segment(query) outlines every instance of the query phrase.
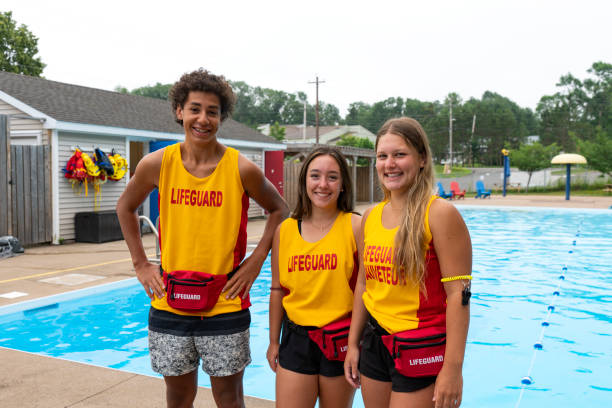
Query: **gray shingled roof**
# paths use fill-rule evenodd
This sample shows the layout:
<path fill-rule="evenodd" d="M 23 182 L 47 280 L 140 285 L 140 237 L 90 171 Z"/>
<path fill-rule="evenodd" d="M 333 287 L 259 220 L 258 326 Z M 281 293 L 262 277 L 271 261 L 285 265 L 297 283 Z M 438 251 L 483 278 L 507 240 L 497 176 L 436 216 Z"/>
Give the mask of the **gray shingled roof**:
<path fill-rule="evenodd" d="M 31 107 L 58 121 L 169 133 L 183 134 L 183 130 L 175 121 L 168 101 L 63 83 L 22 75 L 0 71 L 0 90 Z M 226 119 L 218 133 L 218 137 L 223 138 L 265 143 L 282 144 L 274 139 L 231 119 Z"/>

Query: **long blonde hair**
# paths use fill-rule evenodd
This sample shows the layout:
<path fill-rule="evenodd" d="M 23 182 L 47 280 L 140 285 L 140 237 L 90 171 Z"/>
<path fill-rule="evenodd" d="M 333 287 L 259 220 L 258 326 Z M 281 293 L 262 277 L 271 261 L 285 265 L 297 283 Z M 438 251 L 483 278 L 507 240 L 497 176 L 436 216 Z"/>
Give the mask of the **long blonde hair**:
<path fill-rule="evenodd" d="M 402 137 L 407 144 L 415 149 L 424 163 L 407 193 L 404 212 L 395 239 L 394 269 L 396 269 L 401 282 L 404 283 L 408 280 L 418 285 L 425 293 L 425 253 L 427 246 L 425 235 L 424 221 L 428 203 L 433 191 L 434 173 L 431 152 L 427 136 L 419 122 L 414 119 L 406 117 L 388 119 L 377 134 L 376 150 L 381 137 L 389 133 Z M 381 185 L 384 192 L 385 200 L 390 200 L 390 191 L 385 188 L 381 180 Z"/>

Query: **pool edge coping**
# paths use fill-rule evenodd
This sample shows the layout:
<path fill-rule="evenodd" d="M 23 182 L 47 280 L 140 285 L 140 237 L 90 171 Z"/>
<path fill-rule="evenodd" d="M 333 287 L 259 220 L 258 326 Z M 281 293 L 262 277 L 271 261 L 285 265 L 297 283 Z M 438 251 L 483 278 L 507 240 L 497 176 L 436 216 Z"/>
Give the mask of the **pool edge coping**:
<path fill-rule="evenodd" d="M 115 289 L 120 289 L 131 286 L 138 282 L 137 278 L 133 277 L 116 281 L 83 288 L 56 294 L 28 300 L 3 306 L 0 307 L 0 316 L 21 312 L 46 306 L 56 303 L 80 298 L 90 295 Z"/>

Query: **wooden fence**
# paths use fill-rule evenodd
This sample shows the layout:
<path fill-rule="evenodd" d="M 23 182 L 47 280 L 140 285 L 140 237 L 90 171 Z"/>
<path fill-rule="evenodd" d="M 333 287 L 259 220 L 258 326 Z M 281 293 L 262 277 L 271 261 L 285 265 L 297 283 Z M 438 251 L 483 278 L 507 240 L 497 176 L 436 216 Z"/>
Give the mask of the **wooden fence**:
<path fill-rule="evenodd" d="M 25 145 L 9 146 L 8 116 L 0 116 L 0 160 L 3 164 L 0 167 L 0 235 L 13 235 L 25 246 L 48 242 L 52 241 L 52 234 L 50 146 L 29 146 Z M 6 173 L 2 170 L 6 167 Z"/>
<path fill-rule="evenodd" d="M 357 190 L 357 202 L 370 202 L 370 186 L 369 182 L 370 178 L 369 167 L 357 167 L 357 173 L 356 179 L 354 182 L 355 187 Z M 383 200 L 384 195 L 380 186 L 378 178 L 376 173 L 376 169 L 373 167 L 373 178 L 374 182 L 373 189 L 373 204 Z"/>
<path fill-rule="evenodd" d="M 8 135 L 8 117 L 5 115 L 0 115 L 0 236 L 8 235 L 10 230 L 11 210 L 10 171 L 10 147 Z"/>
<path fill-rule="evenodd" d="M 284 197 L 288 204 L 290 211 L 294 209 L 297 202 L 298 195 L 297 194 L 297 190 L 299 174 L 302 166 L 301 162 L 297 163 L 291 160 L 284 162 L 283 187 Z"/>

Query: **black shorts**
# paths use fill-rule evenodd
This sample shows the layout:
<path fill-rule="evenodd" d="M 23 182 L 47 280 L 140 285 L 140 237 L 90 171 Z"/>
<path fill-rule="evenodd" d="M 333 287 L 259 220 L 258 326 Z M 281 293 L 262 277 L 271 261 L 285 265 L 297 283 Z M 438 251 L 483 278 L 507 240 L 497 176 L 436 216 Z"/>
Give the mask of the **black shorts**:
<path fill-rule="evenodd" d="M 381 336 L 375 330 L 383 330 L 371 317 L 364 331 L 362 347 L 360 356 L 359 369 L 360 373 L 365 376 L 372 379 L 392 383 L 392 391 L 397 392 L 413 392 L 427 387 L 436 382 L 437 376 L 419 377 L 407 377 L 399 373 L 395 368 L 394 362 L 389 352 L 382 341 Z M 374 325 L 378 327 L 374 330 Z"/>
<path fill-rule="evenodd" d="M 249 329 L 251 321 L 251 317 L 249 309 L 206 317 L 186 315 L 181 315 L 151 307 L 149 314 L 149 330 L 160 333 L 169 334 L 177 336 L 201 336 L 228 335 L 238 333 Z"/>
<path fill-rule="evenodd" d="M 321 375 L 327 377 L 335 377 L 344 375 L 343 361 L 330 361 L 325 357 L 316 343 L 311 340 L 305 329 L 297 330 L 289 327 L 286 321 L 284 321 L 279 352 L 279 363 L 282 368 L 302 374 L 313 375 Z"/>

